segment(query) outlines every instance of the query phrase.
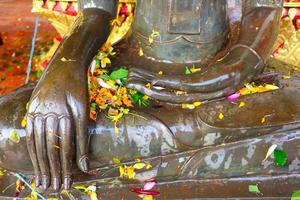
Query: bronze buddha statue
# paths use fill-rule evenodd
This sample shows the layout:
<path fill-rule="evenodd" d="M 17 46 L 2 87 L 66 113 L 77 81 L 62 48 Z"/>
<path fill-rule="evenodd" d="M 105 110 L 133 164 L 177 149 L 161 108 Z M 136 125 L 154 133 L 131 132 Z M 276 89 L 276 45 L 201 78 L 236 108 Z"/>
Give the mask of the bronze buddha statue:
<path fill-rule="evenodd" d="M 282 8 L 282 0 L 156 0 L 141 0 L 137 2 L 135 18 L 130 35 L 114 47 L 117 52 L 111 63 L 116 66 L 126 66 L 129 70 L 127 87 L 137 90 L 158 101 L 148 108 L 135 108 L 135 112 L 144 118 L 125 116 L 120 127 L 120 135 L 115 134 L 113 125 L 104 115 L 100 115 L 96 123 L 88 121 L 88 109 L 87 68 L 98 50 L 106 41 L 110 28 L 110 21 L 115 17 L 116 1 L 108 0 L 84 0 L 79 2 L 82 10 L 71 30 L 64 38 L 45 73 L 36 86 L 28 85 L 0 99 L 0 124 L 2 136 L 0 143 L 0 166 L 6 169 L 35 175 L 37 186 L 42 185 L 45 190 L 51 185 L 57 191 L 63 183 L 65 189 L 70 189 L 73 179 L 72 164 L 75 159 L 79 168 L 85 173 L 93 169 L 100 169 L 100 176 L 75 176 L 75 182 L 96 179 L 102 183 L 107 179 L 117 177 L 118 167 L 112 161 L 113 157 L 118 157 L 123 163 L 129 163 L 138 157 L 152 164 L 153 168 L 150 172 L 141 172 L 138 176 L 139 181 L 154 178 L 164 183 L 173 184 L 194 184 L 207 189 L 197 196 L 199 189 L 195 188 L 193 193 L 176 196 L 168 195 L 175 198 L 218 197 L 211 194 L 205 185 L 205 181 L 215 188 L 225 187 L 227 182 L 229 188 L 258 181 L 265 185 L 265 194 L 280 196 L 285 191 L 290 191 L 293 187 L 272 191 L 271 179 L 279 181 L 278 185 L 295 181 L 291 176 L 300 172 L 297 163 L 298 151 L 289 150 L 288 145 L 296 147 L 299 139 L 300 99 L 299 87 L 300 81 L 296 78 L 285 80 L 278 74 L 260 75 L 263 71 L 277 34 Z M 222 98 L 235 92 L 246 83 L 255 79 L 275 82 L 280 86 L 279 90 L 246 96 L 241 98 L 247 105 L 242 108 Z M 287 148 L 291 162 L 288 168 L 277 168 L 266 161 L 262 162 L 267 148 L 274 143 Z M 8 132 L 13 129 L 17 129 L 22 137 L 19 144 L 6 143 Z M 204 105 L 194 110 L 183 110 L 178 104 L 195 102 L 202 101 Z M 26 132 L 19 125 L 26 112 L 25 106 L 30 97 Z M 201 65 L 202 71 L 184 76 L 184 68 Z M 149 45 L 148 38 L 154 30 L 159 33 Z M 231 197 L 244 194 L 240 191 L 235 194 L 223 191 L 224 196 Z M 267 123 L 261 124 L 261 117 L 270 116 Z M 221 120 L 216 116 L 222 112 L 227 116 Z M 145 56 L 139 56 L 138 52 L 142 48 Z M 61 57 L 69 58 L 67 62 L 62 62 Z M 157 75 L 158 71 L 163 71 L 163 75 Z M 183 91 L 179 95 L 173 91 Z M 151 88 L 145 86 L 151 82 Z M 161 185 L 167 191 L 166 185 Z"/>

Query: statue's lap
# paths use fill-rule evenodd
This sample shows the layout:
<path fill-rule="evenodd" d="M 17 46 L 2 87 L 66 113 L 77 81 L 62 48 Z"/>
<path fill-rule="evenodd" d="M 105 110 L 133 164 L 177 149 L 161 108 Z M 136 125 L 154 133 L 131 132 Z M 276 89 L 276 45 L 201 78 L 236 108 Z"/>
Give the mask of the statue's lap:
<path fill-rule="evenodd" d="M 117 158 L 125 163 L 133 160 L 134 158 L 151 159 L 155 157 L 161 161 L 161 156 L 166 159 L 178 157 L 185 158 L 205 147 L 209 147 L 211 153 L 221 147 L 214 147 L 224 144 L 229 144 L 226 148 L 230 147 L 230 143 L 248 141 L 244 143 L 247 146 L 251 140 L 255 141 L 258 138 L 270 135 L 275 135 L 299 128 L 300 116 L 300 94 L 297 88 L 285 88 L 269 92 L 254 94 L 242 97 L 236 101 L 231 102 L 226 100 L 222 100 L 205 103 L 198 108 L 193 110 L 182 109 L 178 106 L 174 106 L 162 104 L 155 104 L 146 109 L 133 111 L 135 115 L 127 115 L 123 117 L 118 125 L 120 129 L 120 134 L 115 133 L 115 129 L 113 123 L 102 114 L 96 123 L 90 123 L 90 158 L 92 162 L 92 168 L 103 167 L 113 164 L 113 158 Z M 30 93 L 30 90 L 18 91 L 13 95 L 2 98 L 0 106 L 3 114 L 9 116 L 6 120 L 2 117 L 2 127 L 8 128 L 1 130 L 2 136 L 0 143 L 1 158 L 0 160 L 1 166 L 7 169 L 26 172 L 31 172 L 31 168 L 30 159 L 26 147 L 25 134 L 24 130 L 20 128 L 20 122 L 25 113 L 25 105 L 29 96 L 23 93 Z M 8 140 L 9 134 L 12 129 L 17 130 L 21 137 L 20 143 L 15 144 Z M 246 104 L 241 109 L 238 103 L 242 101 Z M 19 108 L 14 110 L 10 109 L 15 106 L 17 101 Z M 224 116 L 223 120 L 218 117 L 221 112 Z M 260 158 L 254 156 L 253 160 L 259 160 Z M 262 118 L 266 119 L 262 124 Z"/>

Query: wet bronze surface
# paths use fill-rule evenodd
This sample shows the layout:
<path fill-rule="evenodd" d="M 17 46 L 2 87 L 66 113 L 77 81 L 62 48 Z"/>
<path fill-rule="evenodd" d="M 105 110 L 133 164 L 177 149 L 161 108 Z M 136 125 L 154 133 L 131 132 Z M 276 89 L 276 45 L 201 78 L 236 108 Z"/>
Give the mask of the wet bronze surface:
<path fill-rule="evenodd" d="M 84 9 L 52 59 L 49 67 L 32 92 L 33 86 L 27 86 L 0 99 L 1 116 L 0 125 L 2 136 L 0 166 L 6 169 L 36 176 L 36 185 L 42 185 L 45 190 L 51 185 L 54 190 L 58 190 L 63 182 L 64 188 L 69 189 L 74 179 L 76 183 L 94 181 L 106 196 L 114 189 L 113 199 L 133 198 L 128 189 L 132 185 L 124 183 L 124 187 L 107 188 L 119 175 L 118 166 L 113 164 L 112 157 L 119 157 L 124 164 L 130 164 L 137 156 L 148 162 L 154 167 L 149 171 L 139 171 L 136 178 L 141 181 L 154 177 L 159 183 L 163 199 L 211 197 L 244 197 L 255 196 L 245 192 L 246 186 L 255 182 L 261 184 L 265 196 L 283 197 L 290 194 L 294 186 L 276 190 L 275 187 L 291 183 L 298 184 L 297 179 L 292 176 L 299 173 L 299 152 L 295 150 L 299 145 L 300 108 L 299 77 L 294 77 L 288 80 L 277 74 L 267 75 L 258 77 L 263 71 L 278 30 L 281 11 L 281 1 L 262 0 L 229 1 L 190 0 L 184 2 L 174 1 L 156 1 L 142 0 L 137 4 L 137 17 L 130 36 L 115 47 L 118 52 L 112 63 L 116 66 L 126 66 L 130 70 L 127 86 L 146 94 L 158 101 L 152 107 L 145 109 L 136 108 L 135 112 L 144 118 L 124 117 L 120 126 L 120 135 L 116 135 L 113 124 L 102 114 L 96 123 L 88 123 L 87 79 L 85 75 L 89 64 L 97 51 L 107 38 L 115 5 L 111 0 L 100 0 L 94 5 L 93 0 L 80 2 Z M 221 98 L 236 91 L 245 83 L 255 80 L 259 82 L 270 81 L 279 85 L 280 89 L 275 91 L 247 96 L 240 98 L 247 104 L 243 109 L 237 109 L 237 105 Z M 288 167 L 278 168 L 268 161 L 262 162 L 267 148 L 275 142 L 287 150 L 289 163 Z M 208 100 L 200 108 L 190 111 L 170 103 L 180 104 Z M 7 139 L 9 132 L 15 128 L 21 136 L 20 144 L 12 144 Z M 184 75 L 184 67 L 193 66 L 203 66 L 202 71 L 189 75 Z M 21 121 L 25 114 L 25 104 L 29 100 L 26 132 L 20 127 Z M 155 28 L 161 35 L 155 39 L 153 44 L 147 44 L 147 38 Z M 98 173 L 91 175 L 82 174 L 77 167 L 85 172 L 96 169 Z M 225 119 L 221 121 L 216 118 L 220 112 L 227 113 Z M 140 48 L 144 48 L 145 56 L 137 56 Z M 265 124 L 260 122 L 263 116 L 270 116 Z M 187 93 L 176 95 L 173 90 L 181 90 Z M 1 187 L 10 182 L 8 178 L 0 183 Z M 146 83 L 151 83 L 153 88 L 146 88 Z M 163 71 L 164 75 L 158 76 L 157 71 Z M 62 57 L 66 58 L 66 62 L 61 61 Z M 97 4 L 98 8 L 90 8 Z M 159 85 L 163 90 L 156 89 Z M 60 145 L 59 149 L 52 147 Z"/>
<path fill-rule="evenodd" d="M 244 112 L 249 118 L 245 120 L 234 120 L 236 111 L 236 105 L 225 100 L 206 103 L 201 108 L 190 111 L 162 104 L 159 108 L 155 105 L 146 110 L 138 110 L 134 111 L 147 119 L 125 116 L 120 127 L 121 131 L 119 137 L 115 133 L 113 123 L 104 117 L 100 117 L 97 123 L 91 122 L 89 126 L 90 139 L 89 150 L 89 157 L 91 161 L 91 169 L 99 172 L 92 175 L 84 175 L 74 168 L 75 183 L 97 183 L 100 188 L 99 193 L 104 196 L 113 194 L 113 199 L 126 198 L 135 198 L 128 190 L 139 186 L 126 181 L 121 188 L 117 187 L 109 188 L 119 175 L 118 165 L 111 163 L 114 157 L 120 158 L 124 164 L 130 164 L 133 157 L 139 157 L 148 162 L 153 166 L 152 170 L 141 171 L 137 174 L 138 180 L 145 180 L 154 175 L 159 184 L 160 198 L 165 199 L 211 197 L 248 197 L 253 196 L 247 192 L 247 186 L 251 184 L 259 184 L 265 197 L 275 196 L 282 197 L 290 195 L 299 185 L 295 176 L 300 171 L 297 162 L 299 152 L 294 150 L 298 147 L 300 136 L 299 130 L 300 122 L 300 105 L 299 97 L 300 79 L 296 77 L 286 80 L 279 76 L 272 75 L 272 80 L 278 83 L 280 90 L 265 93 L 246 96 L 239 100 L 246 102 L 252 109 L 246 107 Z M 34 86 L 28 85 L 0 99 L 1 116 L 0 121 L 1 132 L 0 149 L 1 153 L 0 166 L 6 169 L 29 175 L 33 173 L 31 161 L 26 149 L 25 130 L 20 127 L 21 121 L 26 112 L 25 107 Z M 279 144 L 288 153 L 288 166 L 283 168 L 276 167 L 269 160 L 263 161 L 267 148 L 273 144 Z M 223 109 L 219 105 L 225 106 L 227 115 L 224 123 L 209 120 L 216 117 L 214 112 L 206 109 Z M 271 111 L 275 113 L 266 124 L 261 124 L 259 120 L 261 114 L 257 110 Z M 10 130 L 17 130 L 21 138 L 20 143 L 15 144 L 8 140 Z M 12 176 L 1 178 L 1 187 L 5 187 L 15 180 Z M 287 184 L 279 190 L 274 191 L 274 187 Z M 172 109 L 172 117 L 168 116 Z M 210 192 L 217 189 L 217 193 Z M 8 190 L 7 195 L 12 194 Z M 252 104 L 258 106 L 256 109 Z M 240 189 L 231 190 L 236 187 Z"/>

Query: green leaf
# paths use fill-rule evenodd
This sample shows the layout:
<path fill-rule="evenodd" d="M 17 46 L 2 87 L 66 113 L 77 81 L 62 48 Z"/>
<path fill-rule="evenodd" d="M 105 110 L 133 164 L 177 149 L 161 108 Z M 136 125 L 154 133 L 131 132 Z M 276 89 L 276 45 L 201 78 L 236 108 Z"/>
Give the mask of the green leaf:
<path fill-rule="evenodd" d="M 121 86 L 125 86 L 127 81 L 127 77 L 125 78 L 121 78 L 120 80 L 120 84 Z"/>
<path fill-rule="evenodd" d="M 258 185 L 250 185 L 249 184 L 248 189 L 250 193 L 262 194 L 258 187 Z"/>
<path fill-rule="evenodd" d="M 191 74 L 191 72 L 189 68 L 187 67 L 186 66 L 184 74 L 187 75 Z"/>
<path fill-rule="evenodd" d="M 41 78 L 41 77 L 43 73 L 44 72 L 40 69 L 38 69 L 36 73 L 36 75 L 38 79 Z"/>
<path fill-rule="evenodd" d="M 123 68 L 121 68 L 119 69 L 114 71 L 110 74 L 110 78 L 113 80 L 117 80 L 127 78 L 128 76 L 128 70 Z"/>
<path fill-rule="evenodd" d="M 2 75 L 0 79 L 0 81 L 4 81 L 7 77 L 7 74 L 5 73 L 3 74 Z"/>
<path fill-rule="evenodd" d="M 12 66 L 8 64 L 7 63 L 5 69 L 8 70 L 12 70 Z"/>
<path fill-rule="evenodd" d="M 148 99 L 144 99 L 144 97 L 145 95 L 139 92 L 136 92 L 134 95 L 130 94 L 131 99 L 134 103 L 135 104 L 139 104 L 137 105 L 142 106 L 146 107 L 150 105 L 150 100 Z"/>
<path fill-rule="evenodd" d="M 292 200 L 300 200 L 300 190 L 293 192 L 291 199 Z"/>
<path fill-rule="evenodd" d="M 134 94 L 130 94 L 131 100 L 136 104 L 140 101 L 138 100 L 142 97 L 140 97 L 141 93 L 137 92 Z"/>
<path fill-rule="evenodd" d="M 277 149 L 275 149 L 274 154 L 274 161 L 277 166 L 284 167 L 287 163 L 287 156 L 285 151 Z"/>
<path fill-rule="evenodd" d="M 97 76 L 97 78 L 100 78 L 104 80 L 105 81 L 111 80 L 110 76 L 106 74 L 102 74 L 102 75 Z"/>
<path fill-rule="evenodd" d="M 97 103 L 94 102 L 90 104 L 90 109 L 93 111 L 95 111 L 97 107 Z"/>
<path fill-rule="evenodd" d="M 140 104 L 145 107 L 148 107 L 150 104 L 150 100 L 141 99 Z"/>

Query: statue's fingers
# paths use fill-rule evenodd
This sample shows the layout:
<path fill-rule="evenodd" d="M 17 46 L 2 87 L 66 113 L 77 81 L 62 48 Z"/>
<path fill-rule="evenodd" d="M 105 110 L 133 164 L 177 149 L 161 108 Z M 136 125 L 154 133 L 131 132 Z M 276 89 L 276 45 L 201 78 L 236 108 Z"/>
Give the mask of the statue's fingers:
<path fill-rule="evenodd" d="M 63 181 L 64 189 L 69 190 L 72 184 L 72 167 L 73 157 L 74 141 L 74 136 L 73 132 L 71 128 L 71 119 L 67 116 L 65 116 L 60 119 L 59 126 L 59 134 L 61 138 L 60 143 L 60 156 L 62 165 Z"/>
<path fill-rule="evenodd" d="M 127 87 L 138 91 L 154 99 L 171 103 L 177 104 L 188 103 L 192 103 L 196 101 L 205 101 L 210 99 L 214 99 L 229 95 L 234 93 L 235 92 L 235 88 L 229 87 L 225 88 L 225 89 L 214 92 L 208 93 L 191 93 L 177 94 L 173 91 L 165 90 L 161 90 L 153 88 L 149 88 L 147 87 L 143 84 L 137 81 L 138 82 L 133 82 L 127 83 Z"/>
<path fill-rule="evenodd" d="M 59 146 L 59 140 L 60 136 L 58 134 L 58 118 L 55 116 L 49 116 L 46 121 L 46 131 L 47 145 L 47 149 L 50 167 L 51 177 L 51 181 L 53 189 L 56 191 L 60 188 L 61 184 L 61 170 L 59 152 L 60 147 Z"/>
<path fill-rule="evenodd" d="M 74 127 L 75 127 L 76 137 L 76 141 L 75 139 L 76 145 L 76 161 L 78 166 L 80 170 L 86 173 L 89 169 L 88 154 L 88 146 L 89 148 L 88 139 L 88 126 L 87 128 L 88 120 L 88 108 L 84 106 L 77 105 L 75 100 L 73 98 L 69 103 L 70 106 L 72 111 Z M 88 105 L 88 103 L 86 103 L 82 105 Z"/>
<path fill-rule="evenodd" d="M 37 156 L 41 172 L 42 176 L 42 185 L 45 190 L 49 187 L 50 181 L 50 175 L 49 164 L 47 154 L 46 141 L 45 126 L 44 117 L 40 116 L 36 116 L 34 120 L 34 127 L 35 141 Z"/>
<path fill-rule="evenodd" d="M 37 187 L 41 184 L 41 175 L 39 166 L 37 156 L 35 143 L 34 130 L 33 120 L 31 116 L 29 117 L 27 117 L 26 132 L 26 136 L 27 148 L 33 165 L 35 177 L 35 183 Z"/>
<path fill-rule="evenodd" d="M 137 79 L 129 79 L 127 82 L 126 86 L 131 89 L 132 89 L 136 90 L 145 94 L 150 92 L 152 90 L 148 88 L 147 88 L 145 83 L 141 80 Z M 151 98 L 151 95 L 150 96 Z"/>
<path fill-rule="evenodd" d="M 157 75 L 150 71 L 147 71 L 143 69 L 135 68 L 130 68 L 129 70 L 128 79 L 135 80 L 139 80 L 143 81 L 147 83 L 151 83 L 155 80 L 157 79 Z"/>

